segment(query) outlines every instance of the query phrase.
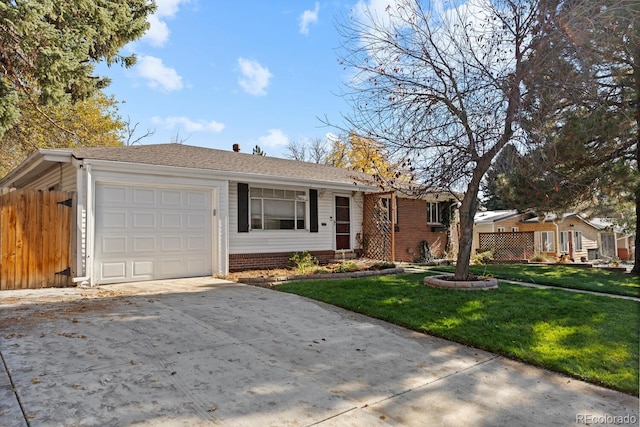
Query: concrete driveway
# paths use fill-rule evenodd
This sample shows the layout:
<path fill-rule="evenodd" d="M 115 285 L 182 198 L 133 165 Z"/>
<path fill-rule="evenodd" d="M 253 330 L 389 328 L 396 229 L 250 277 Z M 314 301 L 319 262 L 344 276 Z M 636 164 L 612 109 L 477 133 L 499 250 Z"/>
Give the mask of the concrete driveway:
<path fill-rule="evenodd" d="M 93 289 L 55 289 L 0 292 L 0 350 L 4 367 L 0 366 L 0 425 L 5 426 L 161 426 L 221 425 L 226 426 L 505 426 L 604 424 L 624 420 L 638 424 L 638 399 L 499 357 L 493 354 L 416 333 L 366 317 L 289 294 L 207 278 L 200 278 L 106 286 Z"/>

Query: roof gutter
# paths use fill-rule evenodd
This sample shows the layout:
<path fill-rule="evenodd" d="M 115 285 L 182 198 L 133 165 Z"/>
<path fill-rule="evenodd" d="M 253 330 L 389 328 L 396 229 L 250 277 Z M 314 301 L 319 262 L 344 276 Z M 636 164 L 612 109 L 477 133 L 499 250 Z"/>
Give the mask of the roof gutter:
<path fill-rule="evenodd" d="M 24 178 L 45 162 L 50 163 L 66 163 L 71 162 L 71 152 L 66 150 L 44 149 L 40 149 L 30 155 L 19 165 L 8 174 L 0 180 L 0 187 L 6 187 L 15 186 L 16 182 Z"/>
<path fill-rule="evenodd" d="M 148 172 L 157 175 L 161 175 L 165 176 L 173 174 L 182 176 L 186 176 L 185 171 L 189 171 L 190 176 L 196 178 L 202 178 L 206 174 L 208 177 L 226 181 L 235 181 L 255 183 L 264 183 L 281 184 L 285 183 L 294 186 L 304 186 L 333 189 L 346 191 L 377 192 L 378 187 L 364 183 L 359 183 L 354 179 L 353 183 L 344 182 L 328 181 L 313 179 L 303 179 L 296 177 L 280 177 L 276 176 L 252 173 L 193 168 L 140 163 L 122 162 L 107 160 L 83 159 L 85 165 L 91 164 L 95 168 L 124 172 L 124 168 L 131 167 L 132 171 L 141 172 Z"/>

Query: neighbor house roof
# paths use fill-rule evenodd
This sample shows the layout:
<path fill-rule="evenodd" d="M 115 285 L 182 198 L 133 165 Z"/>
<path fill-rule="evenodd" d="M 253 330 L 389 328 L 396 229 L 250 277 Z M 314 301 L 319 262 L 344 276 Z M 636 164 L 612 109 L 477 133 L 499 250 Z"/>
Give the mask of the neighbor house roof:
<path fill-rule="evenodd" d="M 519 212 L 516 210 L 496 210 L 492 211 L 480 211 L 475 214 L 474 219 L 475 224 L 489 224 L 506 219 L 519 215 Z"/>
<path fill-rule="evenodd" d="M 87 147 L 47 150 L 39 150 L 31 156 L 21 165 L 1 180 L 0 184 L 10 185 L 12 172 L 17 177 L 21 170 L 27 170 L 26 163 L 40 161 L 44 158 L 52 158 L 52 161 L 59 161 L 64 154 L 80 160 L 96 160 L 138 164 L 188 168 L 240 173 L 277 178 L 288 178 L 340 184 L 370 185 L 371 176 L 359 172 L 330 166 L 285 159 L 179 144 L 162 144 L 107 147 Z"/>
<path fill-rule="evenodd" d="M 525 220 L 526 223 L 549 222 L 564 221 L 570 219 L 578 219 L 591 226 L 599 231 L 614 231 L 617 233 L 621 233 L 624 231 L 619 227 L 615 226 L 612 220 L 605 218 L 587 218 L 585 215 L 577 213 L 566 213 L 559 216 L 553 213 L 548 213 L 543 218 L 539 217 L 535 217 Z"/>

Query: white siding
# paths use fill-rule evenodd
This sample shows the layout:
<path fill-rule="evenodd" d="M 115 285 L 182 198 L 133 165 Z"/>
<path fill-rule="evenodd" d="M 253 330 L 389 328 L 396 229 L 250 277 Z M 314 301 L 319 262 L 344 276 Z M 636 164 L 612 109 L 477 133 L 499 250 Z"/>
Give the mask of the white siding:
<path fill-rule="evenodd" d="M 335 250 L 335 239 L 333 218 L 335 217 L 334 206 L 334 195 L 346 196 L 351 198 L 351 234 L 352 248 L 356 247 L 356 234 L 362 232 L 362 222 L 363 200 L 362 193 L 357 193 L 353 197 L 351 193 L 335 193 L 330 190 L 320 191 L 318 197 L 318 220 L 319 228 L 318 233 L 312 233 L 308 231 L 309 221 L 308 212 L 306 222 L 307 230 L 253 230 L 246 233 L 238 233 L 237 214 L 238 197 L 237 188 L 237 182 L 230 182 L 229 187 L 229 254 L 291 252 L 308 250 L 312 251 Z M 282 188 L 308 192 L 309 188 L 297 187 L 253 184 L 257 186 L 262 186 L 272 188 Z"/>
<path fill-rule="evenodd" d="M 31 188 L 45 190 L 53 189 L 61 191 L 76 191 L 76 168 L 70 163 L 58 163 L 49 169 L 44 173 L 29 183 L 28 187 Z"/>

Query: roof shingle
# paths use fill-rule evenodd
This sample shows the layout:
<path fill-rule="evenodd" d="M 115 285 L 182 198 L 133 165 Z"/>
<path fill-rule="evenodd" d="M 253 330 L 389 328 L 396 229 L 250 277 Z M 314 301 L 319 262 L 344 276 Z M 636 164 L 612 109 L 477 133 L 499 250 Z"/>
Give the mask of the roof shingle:
<path fill-rule="evenodd" d="M 131 146 L 107 147 L 85 147 L 68 149 L 76 159 L 90 159 L 143 164 L 191 168 L 255 174 L 271 177 L 295 178 L 340 183 L 364 184 L 372 181 L 369 175 L 350 170 L 330 166 L 272 157 L 241 153 L 173 143 Z"/>

